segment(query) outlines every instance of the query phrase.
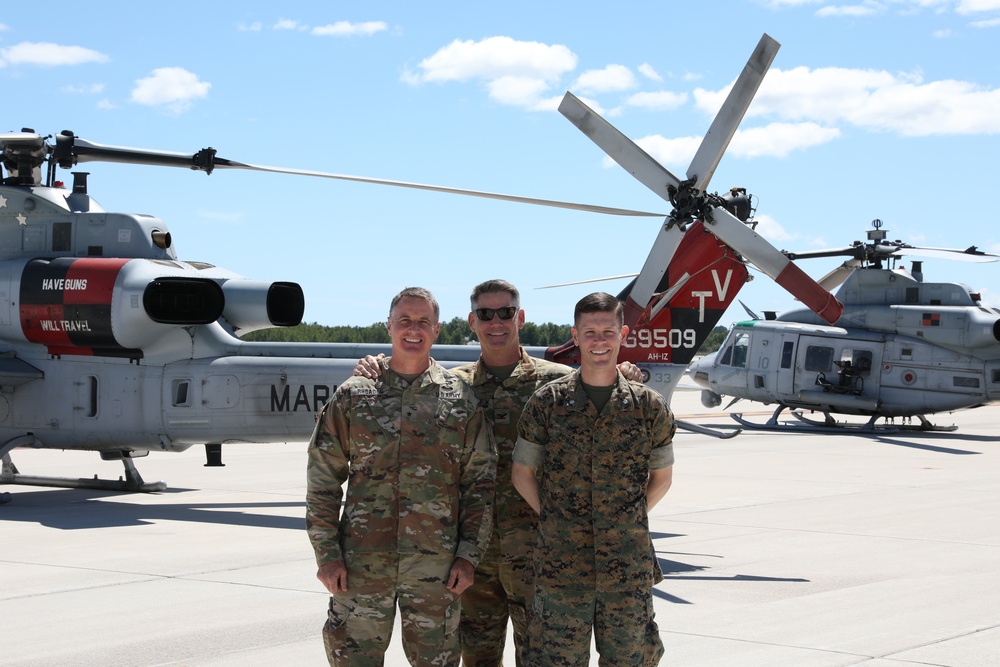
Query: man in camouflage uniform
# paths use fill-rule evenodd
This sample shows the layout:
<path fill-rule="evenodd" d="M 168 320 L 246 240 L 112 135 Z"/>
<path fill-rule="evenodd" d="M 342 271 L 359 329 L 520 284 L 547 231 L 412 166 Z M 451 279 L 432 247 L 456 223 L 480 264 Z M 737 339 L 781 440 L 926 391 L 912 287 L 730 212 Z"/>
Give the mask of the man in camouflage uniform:
<path fill-rule="evenodd" d="M 517 666 L 527 665 L 520 653 L 525 643 L 533 590 L 531 578 L 531 557 L 537 525 L 537 516 L 510 483 L 512 455 L 517 438 L 517 424 L 525 403 L 537 388 L 572 371 L 568 366 L 530 357 L 520 345 L 519 330 L 524 326 L 525 314 L 519 305 L 519 293 L 515 286 L 504 280 L 490 280 L 476 286 L 471 295 L 471 311 L 468 317 L 469 325 L 480 341 L 482 352 L 479 362 L 454 369 L 456 374 L 472 386 L 484 409 L 498 452 L 493 534 L 488 548 L 476 570 L 474 584 L 462 594 L 461 632 L 463 663 L 469 667 L 498 667 L 502 665 L 509 618 L 513 626 Z"/>
<path fill-rule="evenodd" d="M 517 438 L 517 425 L 526 401 L 539 387 L 573 371 L 564 365 L 530 357 L 520 345 L 519 332 L 524 327 L 525 313 L 520 307 L 518 288 L 506 280 L 494 279 L 475 285 L 470 297 L 469 326 L 480 341 L 481 357 L 477 362 L 452 369 L 454 373 L 471 385 L 485 413 L 498 453 L 492 539 L 475 572 L 475 581 L 462 595 L 461 630 L 462 659 L 465 667 L 498 667 L 502 666 L 509 619 L 513 627 L 517 666 L 528 665 L 521 654 L 526 641 L 534 587 L 531 575 L 531 554 L 534 546 L 538 517 L 511 484 L 512 455 Z M 360 361 L 354 373 L 376 378 L 379 372 L 378 359 L 370 356 Z M 627 362 L 621 368 L 630 378 L 641 379 L 641 370 Z"/>
<path fill-rule="evenodd" d="M 603 664 L 651 667 L 659 662 L 664 650 L 653 615 L 652 590 L 659 573 L 648 528 L 648 511 L 665 495 L 672 480 L 674 420 L 662 396 L 645 386 L 625 380 L 614 364 L 626 333 L 620 301 L 610 295 L 597 292 L 582 299 L 575 308 L 573 336 L 581 352 L 581 369 L 543 387 L 529 399 L 519 424 L 519 437 L 513 456 L 513 484 L 540 516 L 534 563 L 535 592 L 527 653 L 528 664 L 548 667 L 589 664 L 591 631 Z"/>
<path fill-rule="evenodd" d="M 460 664 L 459 615 L 461 593 L 472 583 L 475 565 L 479 562 L 490 536 L 496 455 L 474 394 L 463 382 L 428 356 L 439 329 L 439 306 L 429 291 L 408 287 L 393 299 L 388 323 L 393 355 L 381 361 L 383 374 L 375 380 L 355 376 L 340 386 L 321 412 L 308 452 L 307 528 L 319 566 L 317 575 L 332 595 L 323 637 L 331 665 L 381 665 L 391 634 L 397 601 L 400 609 L 404 649 L 411 665 L 446 667 Z M 347 482 L 346 502 L 341 516 L 343 484 Z"/>

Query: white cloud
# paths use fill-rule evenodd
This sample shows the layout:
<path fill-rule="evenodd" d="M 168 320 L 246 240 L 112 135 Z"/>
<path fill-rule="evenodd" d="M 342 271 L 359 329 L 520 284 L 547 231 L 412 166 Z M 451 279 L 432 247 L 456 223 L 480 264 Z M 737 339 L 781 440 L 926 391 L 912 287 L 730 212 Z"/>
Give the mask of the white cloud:
<path fill-rule="evenodd" d="M 1000 18 L 993 18 L 995 19 L 990 19 L 975 21 L 969 24 L 972 28 L 992 28 L 1000 26 Z"/>
<path fill-rule="evenodd" d="M 504 76 L 489 81 L 487 85 L 489 92 L 490 98 L 507 105 L 529 107 L 537 105 L 541 95 L 545 93 L 549 87 L 547 83 L 542 80 L 536 78 L 512 76 Z"/>
<path fill-rule="evenodd" d="M 662 76 L 648 63 L 643 63 L 638 67 L 638 71 L 644 76 L 651 80 L 659 82 L 663 80 Z"/>
<path fill-rule="evenodd" d="M 656 92 L 644 92 L 636 93 L 630 96 L 627 101 L 627 105 L 653 110 L 671 110 L 679 108 L 687 102 L 689 98 L 688 93 L 677 93 L 666 91 L 660 91 Z"/>
<path fill-rule="evenodd" d="M 89 84 L 87 85 L 70 85 L 62 88 L 63 91 L 72 94 L 77 94 L 88 95 L 99 94 L 104 91 L 105 85 L 103 84 Z"/>
<path fill-rule="evenodd" d="M 992 11 L 1000 9 L 1000 0 L 960 0 L 956 9 L 959 14 L 969 14 L 988 11 Z"/>
<path fill-rule="evenodd" d="M 162 106 L 175 113 L 179 113 L 187 109 L 195 99 L 206 97 L 212 84 L 200 81 L 197 75 L 179 67 L 165 67 L 154 70 L 151 76 L 136 81 L 137 85 L 132 91 L 131 100 L 137 103 L 150 106 Z"/>
<path fill-rule="evenodd" d="M 272 27 L 273 30 L 308 30 L 308 26 L 300 25 L 298 21 L 287 19 L 279 19 Z"/>
<path fill-rule="evenodd" d="M 697 149 L 701 142 L 701 137 L 666 138 L 660 135 L 651 135 L 635 140 L 635 143 L 653 158 L 676 174 L 683 174 L 686 170 Z M 616 164 L 608 157 L 605 162 L 605 166 Z"/>
<path fill-rule="evenodd" d="M 504 76 L 519 76 L 539 79 L 551 82 L 577 66 L 577 56 L 565 46 L 530 42 L 517 41 L 509 37 L 497 36 L 476 42 L 455 40 L 418 64 L 423 73 L 417 79 L 427 82 L 466 81 L 472 79 L 492 80 Z"/>
<path fill-rule="evenodd" d="M 727 155 L 749 158 L 766 156 L 783 158 L 793 151 L 827 143 L 839 137 L 841 133 L 839 129 L 823 127 L 815 123 L 773 123 L 766 126 L 737 131 L 733 138 L 727 151 Z"/>
<path fill-rule="evenodd" d="M 572 71 L 577 66 L 577 56 L 565 46 L 519 41 L 502 35 L 477 41 L 467 40 L 455 40 L 418 64 L 419 72 L 407 71 L 401 77 L 403 81 L 412 85 L 429 82 L 441 83 L 455 81 L 483 80 L 492 98 L 504 104 L 520 106 L 531 110 L 554 109 L 551 98 L 545 98 L 544 94 L 566 73 Z"/>
<path fill-rule="evenodd" d="M 97 51 L 77 46 L 65 46 L 53 43 L 43 42 L 23 42 L 11 47 L 0 49 L 0 66 L 24 64 L 46 66 L 74 65 L 93 62 L 102 63 L 109 61 L 109 56 Z"/>
<path fill-rule="evenodd" d="M 637 86 L 636 78 L 630 69 L 622 65 L 612 64 L 600 70 L 589 70 L 582 73 L 571 88 L 584 92 L 594 93 L 617 92 L 631 89 Z"/>
<path fill-rule="evenodd" d="M 261 31 L 263 27 L 260 21 L 247 24 L 239 23 L 237 27 L 238 31 L 253 32 L 257 32 Z"/>
<path fill-rule="evenodd" d="M 881 3 L 871 2 L 866 2 L 862 4 L 848 5 L 841 5 L 837 6 L 831 5 L 826 6 L 816 11 L 816 16 L 823 18 L 830 17 L 858 17 L 875 15 L 884 11 L 885 7 Z"/>
<path fill-rule="evenodd" d="M 781 243 L 795 240 L 796 236 L 784 229 L 780 223 L 770 216 L 765 214 L 761 215 L 755 215 L 754 220 L 756 224 L 754 231 L 772 243 Z"/>
<path fill-rule="evenodd" d="M 792 122 L 813 122 L 827 128 L 845 124 L 872 130 L 891 132 L 904 136 L 921 136 L 990 133 L 1000 132 L 1000 117 L 994 111 L 1000 104 L 1000 88 L 990 89 L 968 82 L 947 80 L 924 83 L 920 74 L 893 74 L 886 71 L 839 68 L 817 68 L 798 67 L 787 71 L 774 69 L 769 72 L 748 112 L 748 116 L 768 116 Z M 694 93 L 696 106 L 710 114 L 716 113 L 732 86 L 719 91 L 697 89 Z"/>
<path fill-rule="evenodd" d="M 322 26 L 318 26 L 312 29 L 311 34 L 319 36 L 324 36 L 347 37 L 360 35 L 365 36 L 369 36 L 388 29 L 387 23 L 380 21 L 374 21 L 358 23 L 352 23 L 345 21 L 339 21 L 332 24 Z"/>
<path fill-rule="evenodd" d="M 736 131 L 725 154 L 743 158 L 766 157 L 784 158 L 793 151 L 826 143 L 840 137 L 840 130 L 833 128 L 825 128 L 814 123 L 773 123 L 766 126 Z M 648 154 L 676 174 L 684 174 L 702 141 L 702 137 L 667 138 L 660 135 L 651 135 L 634 141 Z M 604 166 L 610 166 L 615 163 L 609 158 L 604 161 Z"/>
<path fill-rule="evenodd" d="M 97 108 L 104 110 L 111 110 L 117 108 L 111 101 L 106 99 L 101 99 L 97 104 Z"/>

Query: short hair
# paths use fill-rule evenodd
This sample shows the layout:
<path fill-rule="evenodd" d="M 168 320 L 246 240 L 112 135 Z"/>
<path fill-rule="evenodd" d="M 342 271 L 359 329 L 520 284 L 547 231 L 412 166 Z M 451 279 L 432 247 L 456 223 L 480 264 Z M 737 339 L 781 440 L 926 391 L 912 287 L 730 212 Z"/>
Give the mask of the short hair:
<path fill-rule="evenodd" d="M 397 294 L 391 301 L 389 312 L 390 319 L 394 310 L 401 299 L 408 297 L 422 299 L 430 303 L 434 310 L 435 322 L 439 321 L 440 317 L 440 308 L 438 302 L 430 291 L 424 288 L 418 287 L 406 287 Z"/>
<path fill-rule="evenodd" d="M 474 287 L 470 297 L 470 306 L 471 310 L 475 310 L 478 306 L 478 298 L 484 294 L 499 292 L 506 292 L 510 294 L 512 298 L 514 307 L 519 308 L 519 292 L 513 284 L 505 280 L 499 279 L 492 279 L 482 282 Z"/>
<path fill-rule="evenodd" d="M 574 314 L 574 326 L 578 323 L 581 315 L 589 313 L 603 312 L 614 313 L 619 326 L 624 325 L 624 311 L 622 303 L 619 299 L 605 292 L 595 292 L 584 297 L 576 303 Z"/>

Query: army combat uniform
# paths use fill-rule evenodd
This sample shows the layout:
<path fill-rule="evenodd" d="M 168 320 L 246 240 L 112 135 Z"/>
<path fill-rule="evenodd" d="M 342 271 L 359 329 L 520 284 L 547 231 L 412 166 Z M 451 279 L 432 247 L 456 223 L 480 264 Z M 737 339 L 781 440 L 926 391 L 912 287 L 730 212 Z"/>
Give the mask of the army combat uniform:
<path fill-rule="evenodd" d="M 509 377 L 501 380 L 488 370 L 482 361 L 451 370 L 473 388 L 491 427 L 498 454 L 492 540 L 475 573 L 475 582 L 462 595 L 461 634 L 463 664 L 469 667 L 497 667 L 502 664 L 508 619 L 512 622 L 517 653 L 517 665 L 525 664 L 520 653 L 526 642 L 527 625 L 533 594 L 531 571 L 531 554 L 536 536 L 538 517 L 511 484 L 512 453 L 518 436 L 517 425 L 525 404 L 538 387 L 571 372 L 570 367 L 530 357 L 521 347 L 521 359 Z"/>
<path fill-rule="evenodd" d="M 661 577 L 649 533 L 645 496 L 649 471 L 672 467 L 675 422 L 662 396 L 642 384 L 629 382 L 619 373 L 609 401 L 600 413 L 588 397 L 577 372 L 542 387 L 528 402 L 520 421 L 514 462 L 537 469 L 539 476 L 540 520 L 534 562 L 535 595 L 529 634 L 529 665 L 589 665 L 591 629 L 603 665 L 656 665 L 664 652 L 653 615 L 652 587 Z"/>
<path fill-rule="evenodd" d="M 410 383 L 389 369 L 387 360 L 382 360 L 382 374 L 375 380 L 354 376 L 339 387 L 321 412 L 308 452 L 307 529 L 319 566 L 342 559 L 347 566 L 347 591 L 333 594 L 323 636 L 332 665 L 381 665 L 393 625 L 397 598 L 400 609 L 404 649 L 411 664 L 441 667 L 459 665 L 459 599 L 445 586 L 453 561 L 460 556 L 476 566 L 490 537 L 496 455 L 475 396 L 466 384 L 432 360 L 429 369 Z M 347 483 L 346 501 L 341 515 L 342 486 Z"/>

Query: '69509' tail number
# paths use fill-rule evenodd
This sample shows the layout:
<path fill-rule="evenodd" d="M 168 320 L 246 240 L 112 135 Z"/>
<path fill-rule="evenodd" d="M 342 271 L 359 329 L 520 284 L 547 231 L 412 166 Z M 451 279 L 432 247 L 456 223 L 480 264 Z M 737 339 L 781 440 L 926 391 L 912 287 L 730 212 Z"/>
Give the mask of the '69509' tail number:
<path fill-rule="evenodd" d="M 692 348 L 696 346 L 697 338 L 695 329 L 648 329 L 644 328 L 629 333 L 623 343 L 624 347 L 632 349 L 637 347 L 642 348 Z"/>

